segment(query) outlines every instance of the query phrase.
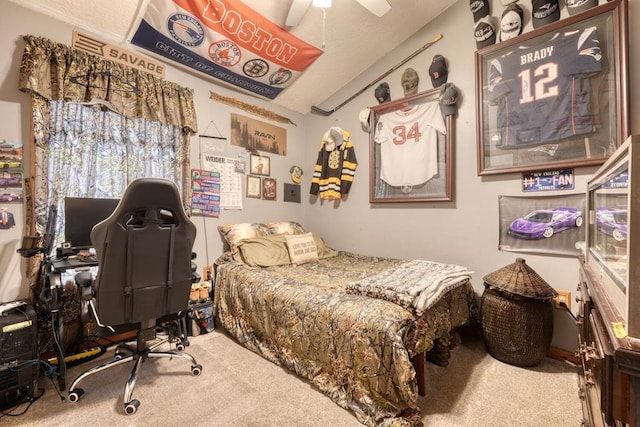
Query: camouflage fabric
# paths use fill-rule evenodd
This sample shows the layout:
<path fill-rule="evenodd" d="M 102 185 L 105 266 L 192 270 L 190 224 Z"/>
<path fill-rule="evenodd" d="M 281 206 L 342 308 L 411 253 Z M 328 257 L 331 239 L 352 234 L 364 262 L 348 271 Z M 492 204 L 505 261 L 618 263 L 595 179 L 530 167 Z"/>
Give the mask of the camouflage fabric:
<path fill-rule="evenodd" d="M 289 265 L 256 269 L 250 269 L 235 261 L 229 252 L 216 260 L 215 306 L 218 322 L 245 347 L 309 380 L 337 404 L 353 412 L 361 423 L 372 426 L 411 426 L 421 423 L 417 404 L 418 390 L 415 371 L 410 359 L 416 354 L 430 350 L 438 338 L 448 342 L 451 329 L 470 322 L 477 311 L 475 294 L 469 281 L 449 292 L 420 318 L 401 306 L 381 299 L 346 294 L 346 284 L 403 264 L 407 261 L 363 256 L 341 252 L 337 256 L 298 266 Z"/>

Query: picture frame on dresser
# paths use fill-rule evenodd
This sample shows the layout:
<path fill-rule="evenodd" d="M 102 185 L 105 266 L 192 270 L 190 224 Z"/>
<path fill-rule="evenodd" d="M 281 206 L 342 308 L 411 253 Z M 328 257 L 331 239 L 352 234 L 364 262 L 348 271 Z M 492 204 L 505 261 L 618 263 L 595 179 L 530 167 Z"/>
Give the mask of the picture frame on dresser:
<path fill-rule="evenodd" d="M 372 107 L 369 117 L 370 141 L 369 146 L 370 164 L 369 203 L 438 202 L 453 201 L 454 187 L 453 183 L 454 169 L 454 115 L 443 115 L 439 103 L 440 88 L 435 88 Z"/>
<path fill-rule="evenodd" d="M 630 134 L 628 67 L 628 0 L 613 0 L 502 42 L 477 51 L 475 55 L 476 81 L 476 133 L 478 157 L 478 175 L 485 175 L 603 164 Z"/>

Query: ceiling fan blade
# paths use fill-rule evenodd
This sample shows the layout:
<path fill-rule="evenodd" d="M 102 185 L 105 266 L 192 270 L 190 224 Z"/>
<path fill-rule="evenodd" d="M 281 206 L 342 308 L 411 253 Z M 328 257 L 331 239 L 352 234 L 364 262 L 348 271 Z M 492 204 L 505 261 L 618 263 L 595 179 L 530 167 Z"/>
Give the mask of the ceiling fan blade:
<path fill-rule="evenodd" d="M 288 14 L 286 18 L 285 25 L 290 28 L 298 25 L 308 10 L 312 3 L 312 0 L 293 0 L 290 7 Z"/>
<path fill-rule="evenodd" d="M 389 11 L 391 7 L 386 0 L 355 0 L 372 13 L 379 17 L 381 17 Z"/>

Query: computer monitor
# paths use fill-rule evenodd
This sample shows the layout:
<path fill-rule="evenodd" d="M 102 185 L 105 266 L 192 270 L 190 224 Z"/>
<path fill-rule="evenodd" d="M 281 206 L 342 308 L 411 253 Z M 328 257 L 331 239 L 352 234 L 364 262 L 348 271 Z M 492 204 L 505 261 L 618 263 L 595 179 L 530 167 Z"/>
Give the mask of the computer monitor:
<path fill-rule="evenodd" d="M 65 222 L 65 241 L 70 242 L 73 249 L 86 249 L 92 247 L 90 235 L 93 226 L 110 216 L 120 200 L 118 199 L 81 198 L 71 197 L 66 197 L 64 202 Z"/>

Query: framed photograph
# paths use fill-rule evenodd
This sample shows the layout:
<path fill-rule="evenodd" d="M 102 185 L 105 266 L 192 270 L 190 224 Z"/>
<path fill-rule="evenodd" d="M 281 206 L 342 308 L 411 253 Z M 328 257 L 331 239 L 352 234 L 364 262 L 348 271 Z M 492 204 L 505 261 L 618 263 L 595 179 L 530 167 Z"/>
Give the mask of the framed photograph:
<path fill-rule="evenodd" d="M 630 134 L 628 73 L 628 0 L 613 0 L 574 16 L 569 17 L 476 52 L 476 74 L 478 174 L 483 175 L 602 164 Z"/>
<path fill-rule="evenodd" d="M 499 249 L 505 251 L 563 255 L 564 256 L 578 256 L 582 254 L 585 246 L 585 232 L 587 224 L 586 209 L 586 201 L 583 193 L 563 196 L 530 197 L 508 196 L 499 196 L 499 210 L 500 226 Z"/>
<path fill-rule="evenodd" d="M 262 198 L 265 200 L 276 200 L 277 197 L 276 179 L 272 178 L 262 178 Z"/>
<path fill-rule="evenodd" d="M 257 176 L 247 175 L 246 182 L 246 197 L 253 198 L 261 198 L 262 178 Z"/>
<path fill-rule="evenodd" d="M 242 174 L 245 174 L 246 172 L 246 163 L 243 161 L 239 161 L 239 160 L 235 162 L 235 172 Z"/>
<path fill-rule="evenodd" d="M 266 176 L 270 176 L 270 158 L 266 156 L 257 155 L 251 154 L 250 157 L 250 174 L 255 175 Z"/>
<path fill-rule="evenodd" d="M 442 116 L 438 98 L 440 90 L 436 88 L 394 101 L 371 107 L 370 122 L 370 203 L 426 202 L 431 201 L 451 201 L 453 197 L 453 149 L 454 137 L 453 115 Z"/>

